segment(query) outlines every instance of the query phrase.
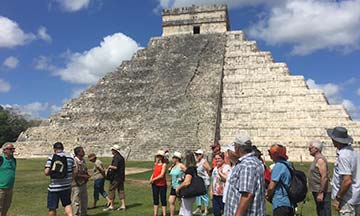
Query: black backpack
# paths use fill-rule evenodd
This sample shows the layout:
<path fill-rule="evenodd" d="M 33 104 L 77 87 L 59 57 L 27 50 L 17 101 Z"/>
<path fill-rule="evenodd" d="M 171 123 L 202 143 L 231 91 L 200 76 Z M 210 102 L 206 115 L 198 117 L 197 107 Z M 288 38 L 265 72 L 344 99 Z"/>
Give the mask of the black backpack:
<path fill-rule="evenodd" d="M 51 162 L 50 171 L 50 177 L 53 179 L 62 179 L 66 177 L 67 173 L 67 169 L 68 165 L 67 163 L 67 159 L 65 155 L 61 156 L 57 154 L 54 154 Z"/>
<path fill-rule="evenodd" d="M 307 179 L 305 173 L 299 170 L 297 170 L 292 166 L 291 168 L 287 163 L 283 162 L 280 162 L 283 164 L 287 167 L 291 175 L 291 181 L 289 186 L 287 186 L 280 181 L 280 182 L 286 190 L 290 200 L 290 202 L 296 206 L 296 204 L 305 200 L 307 192 Z"/>

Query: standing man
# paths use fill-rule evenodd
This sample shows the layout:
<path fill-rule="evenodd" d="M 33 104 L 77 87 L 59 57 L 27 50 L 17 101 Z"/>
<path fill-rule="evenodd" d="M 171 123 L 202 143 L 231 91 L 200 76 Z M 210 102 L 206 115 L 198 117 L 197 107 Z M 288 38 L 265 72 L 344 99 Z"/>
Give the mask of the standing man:
<path fill-rule="evenodd" d="M 46 176 L 50 176 L 50 183 L 48 189 L 47 206 L 49 210 L 49 216 L 56 216 L 56 210 L 58 207 L 59 200 L 61 200 L 63 206 L 66 214 L 69 216 L 73 216 L 73 213 L 71 203 L 71 189 L 72 177 L 75 173 L 74 174 L 75 163 L 73 158 L 69 154 L 64 152 L 64 145 L 60 142 L 56 142 L 53 146 L 54 154 L 49 156 L 47 161 L 45 165 L 44 173 Z"/>
<path fill-rule="evenodd" d="M 86 164 L 84 159 L 85 153 L 83 147 L 76 147 L 74 150 L 75 157 L 74 158 L 75 162 L 74 177 L 72 183 L 72 203 L 74 215 L 79 216 L 86 216 L 87 214 L 88 198 L 87 186 L 87 182 L 90 177 L 87 170 Z"/>
<path fill-rule="evenodd" d="M 276 163 L 275 164 L 271 172 L 271 179 L 268 188 L 266 196 L 267 200 L 272 203 L 273 215 L 280 216 L 294 216 L 294 207 L 290 200 L 287 192 L 287 188 L 289 188 L 291 181 L 291 174 L 288 168 L 293 166 L 287 161 L 288 157 L 286 154 L 286 147 L 279 144 L 273 144 L 268 151 L 272 160 Z"/>
<path fill-rule="evenodd" d="M 9 143 L 3 145 L 3 152 L 0 156 L 0 216 L 6 216 L 11 204 L 12 199 L 13 189 L 15 178 L 16 163 L 16 159 L 14 158 L 13 154 L 15 150 L 14 145 Z"/>
<path fill-rule="evenodd" d="M 264 166 L 252 151 L 252 143 L 249 137 L 245 136 L 236 137 L 234 144 L 236 153 L 240 157 L 232 171 L 229 181 L 229 188 L 228 188 L 224 212 L 224 216 L 261 216 L 265 215 L 265 197 Z"/>
<path fill-rule="evenodd" d="M 112 162 L 109 166 L 108 168 L 108 172 L 114 172 L 113 178 L 111 180 L 110 178 L 109 192 L 110 206 L 107 208 L 103 210 L 105 211 L 114 210 L 115 208 L 114 206 L 115 192 L 117 189 L 121 205 L 117 210 L 126 210 L 125 199 L 124 183 L 125 179 L 125 162 L 124 158 L 121 154 L 119 145 L 114 145 L 111 149 L 113 156 Z"/>
<path fill-rule="evenodd" d="M 317 214 L 319 216 L 331 216 L 331 189 L 329 186 L 329 173 L 328 164 L 326 158 L 322 155 L 323 143 L 318 140 L 315 140 L 310 142 L 308 147 L 310 155 L 314 157 L 314 159 L 309 169 L 308 174 L 308 182 L 309 188 L 313 195 L 316 204 Z"/>
<path fill-rule="evenodd" d="M 334 146 L 337 150 L 337 159 L 334 165 L 332 194 L 333 205 L 338 212 L 340 216 L 356 216 L 360 215 L 360 157 L 358 153 L 351 147 L 353 141 L 352 137 L 348 135 L 347 129 L 343 127 L 336 127 L 333 129 L 328 129 L 327 133 L 332 140 Z"/>

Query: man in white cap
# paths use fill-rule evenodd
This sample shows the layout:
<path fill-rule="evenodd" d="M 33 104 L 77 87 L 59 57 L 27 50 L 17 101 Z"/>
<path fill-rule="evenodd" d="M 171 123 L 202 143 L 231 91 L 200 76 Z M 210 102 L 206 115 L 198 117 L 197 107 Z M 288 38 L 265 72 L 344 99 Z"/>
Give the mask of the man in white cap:
<path fill-rule="evenodd" d="M 125 161 L 123 156 L 121 155 L 120 150 L 120 146 L 118 145 L 114 145 L 111 149 L 113 156 L 112 162 L 109 166 L 108 168 L 108 172 L 114 172 L 112 179 L 110 179 L 109 191 L 109 195 L 110 203 L 109 207 L 103 210 L 106 211 L 115 210 L 114 203 L 115 196 L 115 192 L 117 189 L 121 205 L 117 210 L 124 210 L 126 209 L 125 202 L 125 193 L 124 189 L 125 173 Z"/>
<path fill-rule="evenodd" d="M 310 155 L 314 157 L 314 159 L 309 169 L 308 174 L 308 179 L 309 191 L 311 191 L 313 195 L 316 206 L 318 216 L 331 216 L 331 187 L 329 187 L 329 173 L 328 164 L 326 159 L 324 155 L 322 154 L 323 144 L 320 140 L 314 140 L 309 143 L 308 147 Z"/>
<path fill-rule="evenodd" d="M 240 157 L 232 171 L 229 183 L 229 187 L 226 196 L 226 200 L 224 212 L 224 216 L 240 216 L 261 215 L 265 215 L 265 194 L 264 167 L 262 163 L 255 155 L 252 148 L 252 142 L 248 136 L 237 136 L 233 144 L 235 147 L 236 154 Z"/>
<path fill-rule="evenodd" d="M 334 165 L 332 194 L 333 205 L 338 212 L 340 216 L 356 216 L 360 215 L 360 157 L 358 153 L 350 146 L 353 142 L 352 137 L 348 135 L 347 129 L 343 127 L 336 127 L 333 129 L 328 129 L 327 133 L 332 140 L 333 144 L 337 149 L 337 159 Z"/>

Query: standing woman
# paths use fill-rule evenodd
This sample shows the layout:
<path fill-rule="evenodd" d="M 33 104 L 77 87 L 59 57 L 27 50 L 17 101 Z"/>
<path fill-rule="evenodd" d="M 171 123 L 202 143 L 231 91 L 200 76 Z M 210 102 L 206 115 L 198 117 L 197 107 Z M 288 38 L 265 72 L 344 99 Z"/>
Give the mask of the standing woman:
<path fill-rule="evenodd" d="M 221 152 L 214 156 L 214 158 L 216 162 L 216 166 L 213 170 L 212 175 L 212 183 L 211 190 L 210 194 L 212 195 L 212 200 L 214 215 L 217 216 L 221 216 L 222 213 L 224 209 L 223 197 L 223 193 L 226 180 L 227 176 L 229 173 L 231 169 L 230 165 L 224 163 L 224 154 L 225 153 Z"/>
<path fill-rule="evenodd" d="M 153 173 L 151 176 L 149 181 L 152 186 L 153 199 L 154 209 L 154 216 L 157 216 L 159 201 L 159 196 L 160 196 L 162 207 L 162 212 L 163 216 L 166 216 L 166 208 L 167 204 L 166 199 L 167 186 L 166 179 L 166 165 L 167 165 L 165 161 L 165 152 L 161 150 L 159 150 L 155 156 L 155 161 Z"/>
<path fill-rule="evenodd" d="M 172 179 L 171 189 L 169 198 L 170 210 L 170 216 L 174 216 L 175 214 L 175 203 L 177 195 L 176 194 L 176 189 L 180 186 L 182 178 L 183 178 L 186 168 L 181 162 L 181 158 L 182 156 L 180 152 L 174 152 L 172 159 L 173 164 L 171 168 L 170 166 L 169 172 L 170 170 L 170 175 Z"/>
<path fill-rule="evenodd" d="M 176 194 L 179 194 L 180 190 L 189 186 L 193 177 L 197 175 L 196 162 L 194 155 L 194 153 L 190 151 L 186 151 L 184 164 L 186 168 L 185 173 L 185 178 L 184 180 L 179 187 L 176 188 Z M 184 216 L 192 216 L 192 205 L 195 201 L 196 197 L 191 197 L 187 198 L 182 198 L 181 203 L 181 205 L 179 215 Z"/>
<path fill-rule="evenodd" d="M 208 190 L 210 183 L 210 179 L 209 175 L 211 170 L 211 168 L 208 162 L 204 157 L 204 151 L 200 149 L 195 152 L 195 153 L 197 164 L 196 163 L 198 176 L 202 178 L 208 191 Z M 206 216 L 208 213 L 209 199 L 208 192 L 204 195 L 203 195 L 196 197 L 196 199 L 197 209 L 192 213 L 195 214 L 201 213 L 201 209 L 202 201 L 204 202 L 204 213 L 201 215 Z"/>

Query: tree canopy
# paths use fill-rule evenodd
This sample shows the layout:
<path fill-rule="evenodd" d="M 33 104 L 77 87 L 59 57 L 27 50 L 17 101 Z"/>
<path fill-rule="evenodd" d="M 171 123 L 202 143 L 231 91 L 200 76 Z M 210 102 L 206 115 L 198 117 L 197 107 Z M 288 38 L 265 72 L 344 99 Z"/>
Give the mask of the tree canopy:
<path fill-rule="evenodd" d="M 15 142 L 20 133 L 25 130 L 29 127 L 34 125 L 36 121 L 32 120 L 27 120 L 25 117 L 14 110 L 10 108 L 11 109 L 6 109 L 1 106 L 0 107 L 0 146 L 7 142 Z"/>

